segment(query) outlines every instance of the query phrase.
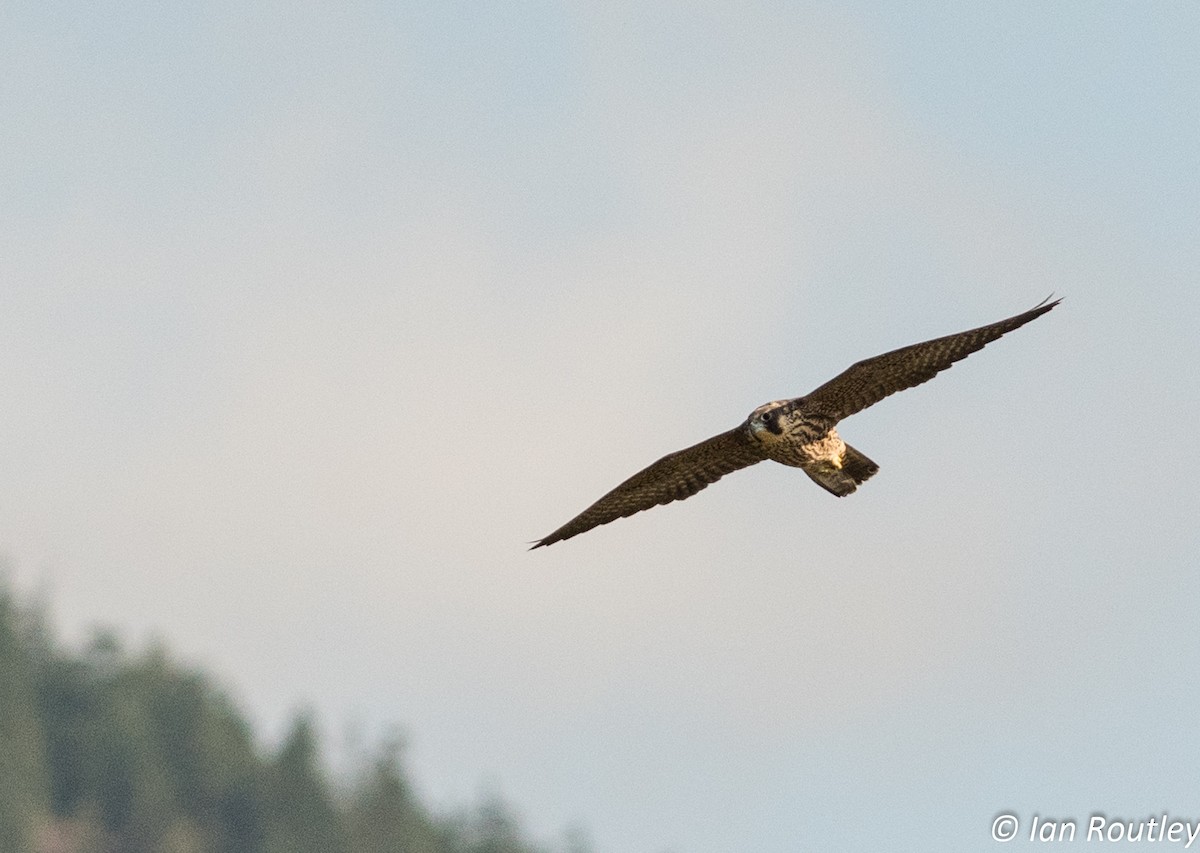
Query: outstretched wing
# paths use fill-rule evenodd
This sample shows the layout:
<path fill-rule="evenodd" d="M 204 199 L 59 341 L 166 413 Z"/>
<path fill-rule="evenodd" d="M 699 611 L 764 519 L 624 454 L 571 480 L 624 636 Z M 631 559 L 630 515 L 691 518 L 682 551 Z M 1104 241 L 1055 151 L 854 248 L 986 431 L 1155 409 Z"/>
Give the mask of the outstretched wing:
<path fill-rule="evenodd" d="M 690 497 L 728 473 L 753 464 L 765 458 L 758 443 L 748 435 L 743 425 L 686 449 L 667 455 L 619 485 L 562 527 L 533 544 L 532 548 L 544 546 L 575 536 L 592 528 L 655 506 Z"/>
<path fill-rule="evenodd" d="M 991 342 L 1029 322 L 1054 308 L 1061 300 L 1047 301 L 1028 311 L 989 325 L 905 347 L 858 362 L 802 399 L 805 412 L 815 416 L 829 418 L 829 426 L 878 402 L 891 394 L 923 383 Z"/>

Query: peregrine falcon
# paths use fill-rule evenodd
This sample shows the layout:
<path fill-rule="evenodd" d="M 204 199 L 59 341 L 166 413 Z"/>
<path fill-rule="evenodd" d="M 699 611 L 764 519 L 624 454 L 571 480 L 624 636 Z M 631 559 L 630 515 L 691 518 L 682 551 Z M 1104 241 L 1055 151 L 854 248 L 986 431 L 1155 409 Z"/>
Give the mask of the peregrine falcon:
<path fill-rule="evenodd" d="M 878 464 L 842 440 L 835 428 L 837 423 L 894 393 L 924 383 L 959 360 L 1054 308 L 1060 301 L 1047 299 L 1031 310 L 985 326 L 897 349 L 859 362 L 805 396 L 767 403 L 755 409 L 742 424 L 693 446 L 668 455 L 621 483 L 569 522 L 533 544 L 532 548 L 550 545 L 612 521 L 655 506 L 687 498 L 729 473 L 767 459 L 802 469 L 813 481 L 837 497 L 847 496 L 878 471 Z"/>

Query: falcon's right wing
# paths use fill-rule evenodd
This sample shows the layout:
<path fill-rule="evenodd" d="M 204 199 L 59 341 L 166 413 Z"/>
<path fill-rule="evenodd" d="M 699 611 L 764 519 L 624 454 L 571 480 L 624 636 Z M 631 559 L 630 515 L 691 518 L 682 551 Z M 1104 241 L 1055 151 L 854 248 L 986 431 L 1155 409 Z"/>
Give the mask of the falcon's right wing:
<path fill-rule="evenodd" d="M 582 533 L 592 528 L 658 505 L 688 498 L 732 471 L 757 463 L 765 458 L 760 445 L 748 435 L 745 424 L 685 449 L 668 455 L 623 482 L 562 527 L 533 544 L 532 548 L 546 546 Z"/>

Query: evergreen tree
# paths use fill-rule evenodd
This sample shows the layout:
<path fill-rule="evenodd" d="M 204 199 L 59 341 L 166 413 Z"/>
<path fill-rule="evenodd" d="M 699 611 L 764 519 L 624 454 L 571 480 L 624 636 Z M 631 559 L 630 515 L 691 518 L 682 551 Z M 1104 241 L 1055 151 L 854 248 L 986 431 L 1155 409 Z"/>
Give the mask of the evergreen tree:
<path fill-rule="evenodd" d="M 414 796 L 401 764 L 401 746 L 398 740 L 392 739 L 385 743 L 370 763 L 355 789 L 348 806 L 348 822 L 352 849 L 357 853 L 441 853 L 445 848 L 432 819 Z"/>
<path fill-rule="evenodd" d="M 20 615 L 8 591 L 0 588 L 0 853 L 23 853 L 32 847 L 34 833 L 49 816 L 48 780 L 43 737 L 39 717 L 33 672 L 21 640 Z"/>
<path fill-rule="evenodd" d="M 469 853 L 536 853 L 535 849 L 530 846 L 522 837 L 517 819 L 511 810 L 498 795 L 490 795 L 481 803 L 473 820 L 469 834 L 470 842 Z"/>
<path fill-rule="evenodd" d="M 266 773 L 267 836 L 265 849 L 270 853 L 345 853 L 348 849 L 346 831 L 320 764 L 317 738 L 311 716 L 306 713 L 298 716 Z"/>
<path fill-rule="evenodd" d="M 128 690 L 147 711 L 148 732 L 168 778 L 180 824 L 194 829 L 216 853 L 252 853 L 260 848 L 263 838 L 261 796 L 256 783 L 260 765 L 248 726 L 226 698 L 201 674 L 180 671 L 169 659 L 162 645 L 157 645 L 123 675 Z"/>
<path fill-rule="evenodd" d="M 65 656 L 49 656 L 41 680 L 41 705 L 48 735 L 54 814 L 97 823 L 122 851 L 202 850 L 206 853 L 252 853 L 260 849 L 262 834 L 258 760 L 247 725 L 228 702 L 199 675 L 180 672 L 157 646 L 136 662 L 127 662 L 113 636 L 99 633 L 81 660 Z"/>
<path fill-rule="evenodd" d="M 172 777 L 155 728 L 155 685 L 138 666 L 127 664 L 115 636 L 107 632 L 98 633 L 85 653 L 84 689 L 89 699 L 84 705 L 86 716 L 81 722 L 85 741 L 77 757 L 84 787 L 86 805 L 97 805 L 104 828 L 119 840 L 121 848 L 129 853 L 152 853 L 158 849 L 178 809 Z"/>

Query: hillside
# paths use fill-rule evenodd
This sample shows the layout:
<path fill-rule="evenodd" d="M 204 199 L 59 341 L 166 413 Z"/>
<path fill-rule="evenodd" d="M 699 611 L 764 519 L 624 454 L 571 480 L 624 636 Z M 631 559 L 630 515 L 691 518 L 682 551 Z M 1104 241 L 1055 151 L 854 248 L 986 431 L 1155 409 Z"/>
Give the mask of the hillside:
<path fill-rule="evenodd" d="M 530 842 L 504 803 L 494 799 L 457 814 L 439 814 L 418 799 L 404 767 L 399 743 L 378 744 L 348 781 L 336 781 L 326 769 L 314 721 L 309 714 L 298 714 L 284 740 L 273 750 L 262 749 L 246 717 L 208 673 L 178 665 L 161 644 L 135 655 L 125 653 L 115 633 L 99 631 L 82 651 L 65 650 L 57 640 L 43 608 L 26 605 L 0 579 L 0 853 L 401 853 L 543 853 L 550 849 Z M 555 849 L 583 853 L 587 845 L 575 838 Z"/>

